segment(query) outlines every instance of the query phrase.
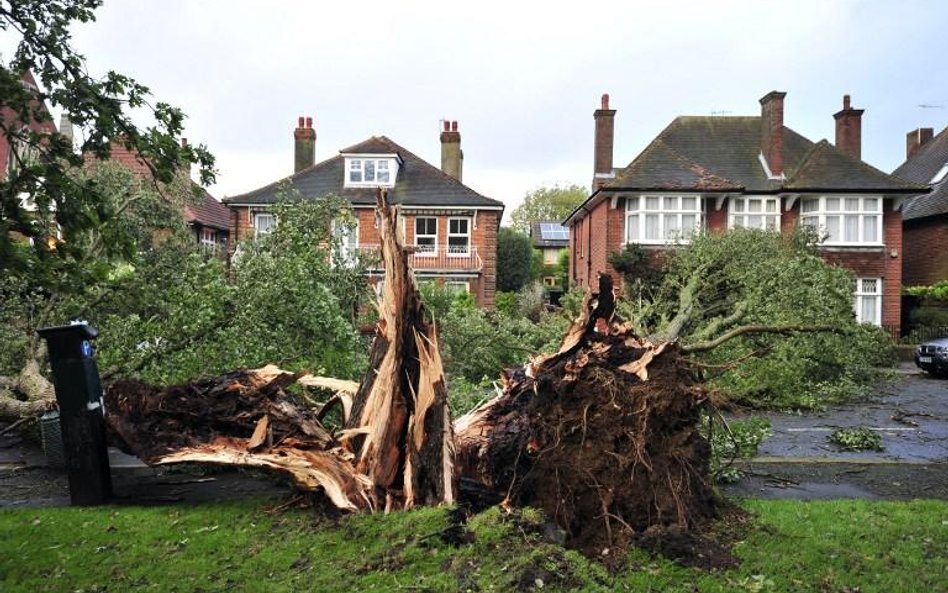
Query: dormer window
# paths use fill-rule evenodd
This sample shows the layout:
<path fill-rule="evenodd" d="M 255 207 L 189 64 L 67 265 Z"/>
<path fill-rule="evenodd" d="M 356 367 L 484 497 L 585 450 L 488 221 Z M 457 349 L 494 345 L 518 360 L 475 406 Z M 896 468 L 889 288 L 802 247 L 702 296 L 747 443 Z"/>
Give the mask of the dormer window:
<path fill-rule="evenodd" d="M 347 156 L 345 160 L 346 167 L 345 187 L 393 187 L 397 171 L 397 156 L 359 156 Z"/>

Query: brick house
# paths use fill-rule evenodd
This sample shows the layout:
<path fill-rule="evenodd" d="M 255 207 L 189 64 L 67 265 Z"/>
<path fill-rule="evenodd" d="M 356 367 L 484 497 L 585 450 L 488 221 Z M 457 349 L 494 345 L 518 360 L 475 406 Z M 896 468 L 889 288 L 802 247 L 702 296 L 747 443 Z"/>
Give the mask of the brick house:
<path fill-rule="evenodd" d="M 676 118 L 625 168 L 613 169 L 613 130 L 615 110 L 609 109 L 608 95 L 603 95 L 601 108 L 594 112 L 595 126 L 593 194 L 563 222 L 570 228 L 570 281 L 585 287 L 598 271 L 608 271 L 618 278 L 605 259 L 628 243 L 639 243 L 659 261 L 663 252 L 698 231 L 725 231 L 730 228 L 743 227 L 790 231 L 799 223 L 817 228 L 827 237 L 820 247 L 825 260 L 852 270 L 857 279 L 853 297 L 857 319 L 878 325 L 899 327 L 902 268 L 902 201 L 919 192 L 920 187 L 887 174 L 861 161 L 861 109 L 852 109 L 848 95 L 843 98 L 843 109 L 833 115 L 836 122 L 836 146 L 824 140 L 814 143 L 783 124 L 785 93 L 774 91 L 760 99 L 760 116 L 684 116 Z"/>
<path fill-rule="evenodd" d="M 228 253 L 229 239 L 230 213 L 229 209 L 198 184 L 191 181 L 190 186 L 195 195 L 193 199 L 184 206 L 182 214 L 186 223 L 196 242 L 208 251 L 223 255 Z M 143 178 L 150 179 L 152 174 L 150 169 L 140 155 L 128 148 L 121 141 L 112 141 L 109 160 L 122 165 Z M 86 162 L 94 162 L 94 157 L 88 156 Z M 183 144 L 187 143 L 187 139 L 182 139 Z"/>
<path fill-rule="evenodd" d="M 463 154 L 456 122 L 445 122 L 440 135 L 442 168 L 433 166 L 385 136 L 375 136 L 341 150 L 338 155 L 317 164 L 314 159 L 316 135 L 311 118 L 300 117 L 295 132 L 295 174 L 255 190 L 225 199 L 224 203 L 230 207 L 232 244 L 268 231 L 276 223 L 268 208 L 278 201 L 281 189 L 286 183 L 310 201 L 332 193 L 345 198 L 351 205 L 357 220 L 356 229 L 344 237 L 346 248 L 363 252 L 376 252 L 380 243 L 375 216 L 376 191 L 380 186 L 388 189 L 390 201 L 400 206 L 400 217 L 406 245 L 415 246 L 409 259 L 418 280 L 442 283 L 449 288 L 472 293 L 480 307 L 493 307 L 496 288 L 496 260 L 497 234 L 504 207 L 502 202 L 483 196 L 462 183 Z M 382 269 L 369 269 L 370 281 L 377 282 L 382 278 Z"/>
<path fill-rule="evenodd" d="M 921 128 L 907 133 L 906 161 L 892 172 L 894 176 L 930 187 L 930 193 L 917 196 L 907 201 L 903 208 L 903 239 L 904 249 L 903 272 L 903 285 L 930 285 L 948 279 L 948 127 L 935 136 L 933 128 Z"/>
<path fill-rule="evenodd" d="M 547 288 L 561 291 L 565 288 L 561 285 L 561 280 L 555 272 L 562 251 L 568 248 L 569 242 L 569 230 L 557 221 L 539 221 L 531 224 L 530 235 L 533 248 L 541 254 L 543 267 L 542 281 Z"/>

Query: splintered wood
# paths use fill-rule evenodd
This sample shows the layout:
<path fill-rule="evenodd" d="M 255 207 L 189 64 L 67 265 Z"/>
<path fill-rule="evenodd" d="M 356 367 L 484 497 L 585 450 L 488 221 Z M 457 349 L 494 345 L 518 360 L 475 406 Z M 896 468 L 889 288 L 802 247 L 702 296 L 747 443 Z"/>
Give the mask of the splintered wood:
<path fill-rule="evenodd" d="M 107 419 L 112 433 L 126 448 L 152 465 L 191 462 L 265 468 L 288 475 L 299 489 L 323 491 L 337 507 L 348 510 L 397 508 L 455 502 L 457 496 L 453 461 L 454 441 L 436 329 L 428 321 L 398 232 L 397 211 L 381 190 L 378 195 L 381 243 L 385 274 L 384 290 L 378 305 L 380 316 L 370 358 L 372 364 L 361 383 L 285 372 L 272 365 L 162 389 L 127 381 L 114 384 L 107 392 Z M 286 389 L 293 384 L 333 391 L 332 397 L 319 411 Z M 336 405 L 341 406 L 344 429 L 333 435 L 322 424 L 325 416 Z"/>

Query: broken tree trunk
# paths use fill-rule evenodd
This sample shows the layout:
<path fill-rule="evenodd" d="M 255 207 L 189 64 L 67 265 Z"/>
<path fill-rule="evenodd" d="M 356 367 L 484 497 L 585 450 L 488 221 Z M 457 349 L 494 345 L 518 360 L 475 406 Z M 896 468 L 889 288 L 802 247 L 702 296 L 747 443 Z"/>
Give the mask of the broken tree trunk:
<path fill-rule="evenodd" d="M 380 189 L 378 201 L 382 255 L 385 267 L 385 282 L 379 307 L 380 317 L 371 353 L 371 365 L 361 384 L 285 372 L 273 367 L 242 371 L 185 385 L 159 389 L 132 382 L 117 382 L 106 393 L 107 423 L 124 447 L 151 464 L 194 462 L 267 468 L 289 475 L 300 489 L 323 490 L 337 507 L 348 510 L 401 508 L 455 501 L 454 442 L 436 330 L 428 321 L 397 231 L 397 212 Z M 336 391 L 335 396 L 318 411 L 285 389 L 293 383 Z M 337 403 L 342 407 L 344 428 L 337 436 L 329 433 L 321 423 L 328 410 Z"/>
<path fill-rule="evenodd" d="M 630 326 L 595 317 L 587 297 L 581 318 L 574 323 L 558 353 L 537 357 L 524 367 L 504 373 L 502 394 L 455 422 L 459 476 L 505 496 L 510 505 L 540 507 L 565 530 L 572 544 L 591 552 L 626 544 L 633 534 L 670 528 L 687 529 L 700 525 L 715 515 L 715 500 L 709 475 L 710 446 L 699 430 L 700 409 L 705 399 L 681 359 L 676 342 L 652 343 L 633 334 Z"/>
<path fill-rule="evenodd" d="M 370 366 L 353 400 L 352 413 L 341 438 L 355 457 L 356 468 L 373 482 L 377 501 L 385 500 L 386 508 L 449 503 L 455 500 L 454 441 L 436 329 L 428 320 L 408 262 L 408 254 L 401 244 L 397 222 L 397 209 L 387 203 L 385 191 L 379 189 L 378 198 L 379 228 L 384 275 L 376 335 L 370 354 Z"/>

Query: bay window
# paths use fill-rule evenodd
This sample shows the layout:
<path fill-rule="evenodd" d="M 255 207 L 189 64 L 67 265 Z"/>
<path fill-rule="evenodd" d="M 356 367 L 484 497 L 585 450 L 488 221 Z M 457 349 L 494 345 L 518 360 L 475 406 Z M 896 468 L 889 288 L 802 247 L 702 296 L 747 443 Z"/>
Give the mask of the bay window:
<path fill-rule="evenodd" d="M 882 245 L 882 199 L 878 197 L 841 197 L 804 198 L 801 202 L 801 223 L 825 235 L 825 245 Z"/>
<path fill-rule="evenodd" d="M 734 197 L 729 200 L 729 228 L 738 228 L 761 229 L 772 231 L 780 231 L 780 199 L 776 197 Z"/>
<path fill-rule="evenodd" d="M 689 241 L 693 234 L 699 230 L 701 223 L 701 202 L 698 196 L 635 196 L 626 199 L 626 243 L 665 244 Z"/>

